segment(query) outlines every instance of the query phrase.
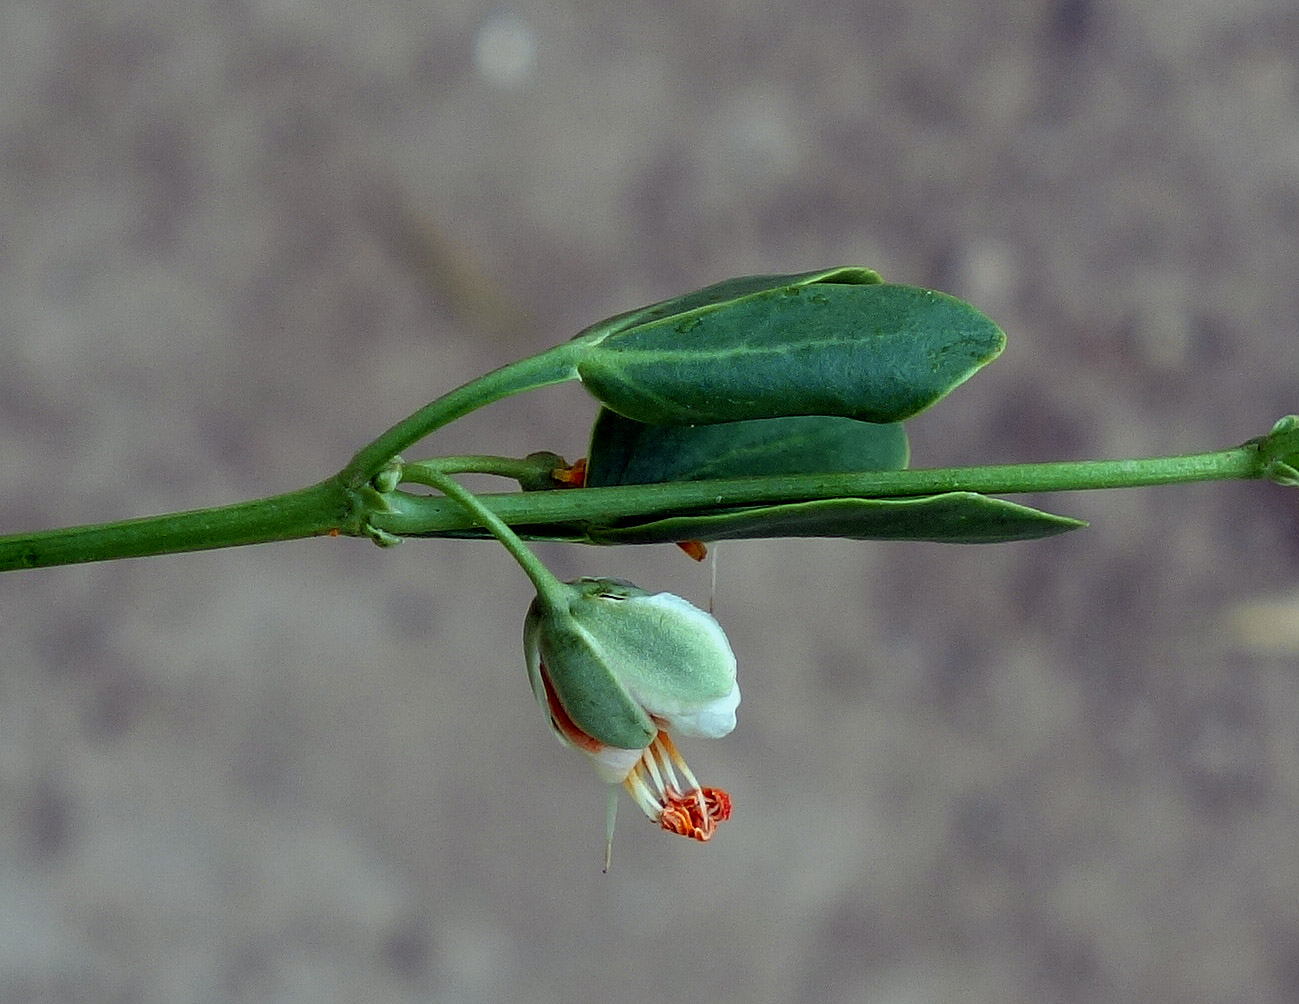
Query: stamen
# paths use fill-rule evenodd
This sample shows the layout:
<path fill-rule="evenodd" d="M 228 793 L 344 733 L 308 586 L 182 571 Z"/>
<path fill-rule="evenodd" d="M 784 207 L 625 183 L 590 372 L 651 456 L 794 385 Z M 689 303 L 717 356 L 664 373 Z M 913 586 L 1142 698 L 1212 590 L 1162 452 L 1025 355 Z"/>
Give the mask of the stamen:
<path fill-rule="evenodd" d="M 673 744 L 669 735 L 665 732 L 660 731 L 658 738 L 667 754 L 671 757 L 672 762 L 680 769 L 683 776 L 689 783 L 692 789 L 700 789 L 699 783 Z"/>
<path fill-rule="evenodd" d="M 656 797 L 650 790 L 637 772 L 639 764 L 627 776 L 623 782 L 623 786 L 646 815 L 653 820 L 658 819 L 664 807 L 663 802 Z"/>
<path fill-rule="evenodd" d="M 661 730 L 624 779 L 623 786 L 649 818 L 658 822 L 664 830 L 701 841 L 710 839 L 719 823 L 729 818 L 731 811 L 731 799 L 725 791 L 715 788 L 702 788 L 676 749 L 667 733 Z M 674 765 L 691 786 L 683 794 Z"/>
<path fill-rule="evenodd" d="M 650 762 L 656 764 L 658 769 L 666 779 L 666 783 L 660 786 L 660 790 L 680 789 L 680 783 L 672 766 L 671 761 L 667 755 L 662 740 L 668 735 L 664 732 L 660 731 L 650 749 L 651 757 L 648 758 Z"/>
<path fill-rule="evenodd" d="M 665 783 L 658 766 L 656 753 L 658 746 L 658 737 L 644 753 L 641 762 L 653 779 L 655 790 L 661 792 L 667 789 L 670 785 Z M 672 782 L 675 783 L 675 778 L 671 778 Z"/>
<path fill-rule="evenodd" d="M 663 829 L 704 842 L 712 837 L 719 823 L 728 819 L 731 813 L 730 795 L 720 789 L 706 788 L 693 791 L 684 795 L 675 792 L 671 793 L 660 820 Z"/>

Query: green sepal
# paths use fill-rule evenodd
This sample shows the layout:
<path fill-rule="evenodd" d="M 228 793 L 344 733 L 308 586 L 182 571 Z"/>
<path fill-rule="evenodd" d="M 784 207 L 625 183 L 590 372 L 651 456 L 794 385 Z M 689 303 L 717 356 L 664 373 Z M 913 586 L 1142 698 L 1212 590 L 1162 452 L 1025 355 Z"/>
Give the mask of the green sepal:
<path fill-rule="evenodd" d="M 524 644 L 532 690 L 539 703 L 546 709 L 545 689 L 540 676 L 540 660 L 544 660 L 546 674 L 561 705 L 578 728 L 601 743 L 623 749 L 636 749 L 648 746 L 658 731 L 654 723 L 618 680 L 613 668 L 619 653 L 610 650 L 607 637 L 593 635 L 586 624 L 592 613 L 592 596 L 599 590 L 587 580 L 565 585 L 570 601 L 565 608 L 557 608 L 536 597 L 530 607 L 525 621 Z"/>
<path fill-rule="evenodd" d="M 577 358 L 577 372 L 587 390 L 606 406 L 627 417 L 650 424 L 700 424 L 795 415 L 834 415 L 881 423 L 901 421 L 927 408 L 1000 353 L 1005 336 L 993 322 L 965 302 L 938 292 L 900 285 L 825 280 L 764 288 L 675 313 L 638 314 L 592 336 Z"/>
<path fill-rule="evenodd" d="M 1040 511 L 1014 502 L 969 492 L 954 492 L 931 496 L 893 499 L 831 499 L 726 510 L 697 515 L 684 515 L 623 527 L 589 528 L 588 539 L 599 544 L 641 544 L 693 539 L 705 541 L 787 537 L 823 537 L 865 540 L 908 540 L 950 543 L 997 543 L 1046 537 L 1086 526 L 1084 521 Z"/>
<path fill-rule="evenodd" d="M 602 408 L 594 425 L 587 458 L 586 485 L 592 487 L 807 473 L 824 473 L 903 469 L 908 461 L 908 446 L 905 432 L 899 423 L 878 424 L 831 416 L 795 416 L 696 426 L 657 426 L 637 422 Z"/>

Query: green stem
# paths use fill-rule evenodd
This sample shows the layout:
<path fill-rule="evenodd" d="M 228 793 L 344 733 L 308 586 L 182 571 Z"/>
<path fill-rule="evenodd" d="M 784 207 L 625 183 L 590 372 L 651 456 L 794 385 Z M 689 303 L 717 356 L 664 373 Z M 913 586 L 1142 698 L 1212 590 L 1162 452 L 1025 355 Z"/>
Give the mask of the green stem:
<path fill-rule="evenodd" d="M 478 498 L 449 477 L 432 470 L 426 470 L 427 481 L 446 495 L 466 511 L 474 522 L 483 526 L 502 544 L 530 578 L 543 601 L 557 607 L 567 604 L 567 596 L 561 583 L 524 543 L 517 534 L 497 516 L 481 504 Z"/>
<path fill-rule="evenodd" d="M 793 475 L 479 496 L 478 501 L 507 524 L 541 527 L 551 524 L 569 524 L 570 528 L 589 522 L 605 525 L 621 519 L 659 516 L 716 507 L 770 504 L 830 498 L 877 498 L 922 496 L 957 491 L 1002 494 L 1033 493 L 1135 487 L 1218 480 L 1255 479 L 1265 476 L 1257 441 L 1232 449 L 1208 453 L 1134 460 L 1064 462 L 820 475 Z M 433 535 L 462 531 L 475 524 L 442 499 L 398 493 L 390 498 L 391 512 L 373 517 L 377 527 L 399 535 Z"/>
<path fill-rule="evenodd" d="M 315 485 L 271 497 L 224 506 L 101 524 L 57 529 L 0 537 L 0 571 L 210 549 L 316 536 L 339 532 L 358 532 L 346 525 L 354 508 L 354 494 L 344 490 L 335 478 Z"/>
<path fill-rule="evenodd" d="M 466 455 L 435 458 L 401 464 L 401 482 L 441 487 L 434 478 L 440 474 L 476 473 L 502 477 L 528 484 L 545 480 L 549 489 L 559 486 L 549 475 L 564 462 L 556 454 L 534 454 L 529 457 L 517 458 L 492 455 Z"/>
<path fill-rule="evenodd" d="M 294 492 L 232 505 L 123 521 L 0 537 L 0 571 L 199 550 L 339 533 L 356 536 L 456 534 L 481 524 L 505 543 L 502 530 L 515 538 L 510 550 L 537 584 L 539 565 L 508 526 L 528 527 L 527 535 L 543 539 L 582 539 L 582 524 L 606 526 L 620 519 L 653 517 L 715 508 L 833 498 L 883 498 L 927 495 L 953 491 L 1007 494 L 1081 490 L 1265 477 L 1277 462 L 1278 451 L 1290 441 L 1275 443 L 1264 437 L 1237 448 L 1217 452 L 1141 460 L 1095 461 L 753 478 L 473 496 L 447 478 L 435 461 L 421 464 L 417 480 L 446 492 L 449 500 L 394 491 L 383 496 L 367 486 L 351 490 L 338 476 Z M 456 462 L 483 458 L 449 458 Z"/>
<path fill-rule="evenodd" d="M 356 488 L 370 480 L 389 461 L 437 429 L 478 408 L 511 395 L 576 378 L 576 358 L 583 346 L 567 342 L 539 354 L 494 370 L 445 394 L 394 425 L 357 453 L 339 475 L 345 487 Z"/>

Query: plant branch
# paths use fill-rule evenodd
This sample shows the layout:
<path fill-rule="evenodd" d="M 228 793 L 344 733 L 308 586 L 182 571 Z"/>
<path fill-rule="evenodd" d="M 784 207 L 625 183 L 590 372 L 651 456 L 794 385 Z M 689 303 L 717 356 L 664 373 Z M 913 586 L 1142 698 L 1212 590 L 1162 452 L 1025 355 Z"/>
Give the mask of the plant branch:
<path fill-rule="evenodd" d="M 733 507 L 836 498 L 899 498 L 963 491 L 991 494 L 1036 493 L 1276 477 L 1281 455 L 1289 457 L 1290 440 L 1262 437 L 1231 450 L 1160 458 L 883 471 L 824 475 L 795 475 L 469 496 L 475 506 L 531 538 L 583 540 L 585 527 L 605 527 L 621 521 Z M 419 464 L 415 480 L 447 492 L 451 499 L 398 491 L 382 493 L 369 486 L 348 488 L 341 475 L 293 492 L 231 505 L 101 524 L 0 537 L 0 571 L 208 549 L 324 535 L 367 536 L 382 542 L 401 536 L 457 536 L 486 523 L 484 515 L 469 516 L 464 503 L 443 483 L 446 479 L 436 460 Z M 451 469 L 474 465 L 485 458 L 451 458 Z"/>
<path fill-rule="evenodd" d="M 445 394 L 394 425 L 357 453 L 339 475 L 344 487 L 357 488 L 369 481 L 392 459 L 442 426 L 478 408 L 511 395 L 576 378 L 576 359 L 582 347 L 570 341 L 538 354 L 494 370 Z"/>
<path fill-rule="evenodd" d="M 426 470 L 427 481 L 451 499 L 476 523 L 480 524 L 502 544 L 529 577 L 541 598 L 557 608 L 566 604 L 568 598 L 558 580 L 523 542 L 517 534 L 489 509 L 482 505 L 478 498 L 449 477 L 436 471 Z"/>
<path fill-rule="evenodd" d="M 485 495 L 477 499 L 508 525 L 538 528 L 553 524 L 563 528 L 557 539 L 577 539 L 583 524 L 607 525 L 620 520 L 655 517 L 724 506 L 758 505 L 832 498 L 899 498 L 963 491 L 997 495 L 1136 487 L 1219 480 L 1256 479 L 1265 475 L 1257 441 L 1227 451 L 1134 460 L 1086 461 L 816 475 L 796 475 Z M 390 512 L 374 516 L 375 526 L 397 535 L 451 535 L 473 527 L 458 506 L 434 497 L 397 492 L 388 497 Z M 543 531 L 535 537 L 547 540 Z"/>
<path fill-rule="evenodd" d="M 57 529 L 0 537 L 0 571 L 211 549 L 340 533 L 359 534 L 359 527 L 348 525 L 356 506 L 354 494 L 343 490 L 335 478 L 281 495 L 224 506 L 99 524 Z"/>

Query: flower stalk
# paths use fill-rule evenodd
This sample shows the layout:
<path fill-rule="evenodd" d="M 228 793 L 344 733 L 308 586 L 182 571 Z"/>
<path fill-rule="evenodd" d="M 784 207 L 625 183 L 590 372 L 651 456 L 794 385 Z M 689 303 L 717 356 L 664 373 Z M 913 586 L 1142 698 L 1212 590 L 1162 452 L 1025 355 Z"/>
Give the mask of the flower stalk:
<path fill-rule="evenodd" d="M 429 469 L 420 477 L 458 504 L 508 549 L 538 591 L 525 620 L 524 647 L 533 692 L 560 741 L 587 754 L 602 780 L 623 787 L 647 816 L 666 831 L 705 842 L 731 814 L 730 796 L 720 789 L 702 786 L 675 747 L 669 730 L 702 737 L 719 737 L 732 731 L 740 693 L 735 682 L 735 659 L 725 635 L 711 615 L 668 593 L 649 593 L 621 580 L 589 578 L 561 583 L 509 527 L 448 475 Z M 605 871 L 609 868 L 616 812 L 615 786 L 606 813 Z"/>

